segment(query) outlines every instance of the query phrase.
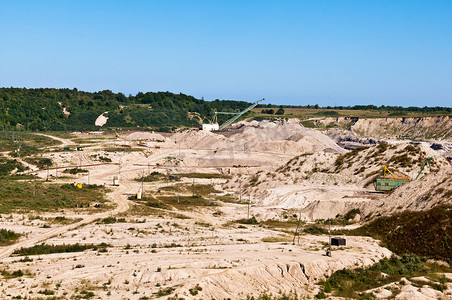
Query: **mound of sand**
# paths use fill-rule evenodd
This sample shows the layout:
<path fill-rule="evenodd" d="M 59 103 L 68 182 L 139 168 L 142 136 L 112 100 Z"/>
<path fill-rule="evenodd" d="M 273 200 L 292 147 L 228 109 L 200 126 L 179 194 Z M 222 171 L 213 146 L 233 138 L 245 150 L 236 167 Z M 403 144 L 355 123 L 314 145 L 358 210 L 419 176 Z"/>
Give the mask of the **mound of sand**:
<path fill-rule="evenodd" d="M 192 131 L 174 134 L 171 138 L 174 142 L 181 143 L 181 146 L 199 150 L 204 149 L 246 151 L 249 149 L 259 152 L 272 152 L 292 154 L 321 151 L 325 149 L 342 153 L 345 151 L 340 147 L 330 138 L 317 130 L 305 128 L 295 119 L 280 123 L 266 121 L 239 122 L 234 128 L 242 128 L 228 137 L 220 134 L 204 131 Z"/>

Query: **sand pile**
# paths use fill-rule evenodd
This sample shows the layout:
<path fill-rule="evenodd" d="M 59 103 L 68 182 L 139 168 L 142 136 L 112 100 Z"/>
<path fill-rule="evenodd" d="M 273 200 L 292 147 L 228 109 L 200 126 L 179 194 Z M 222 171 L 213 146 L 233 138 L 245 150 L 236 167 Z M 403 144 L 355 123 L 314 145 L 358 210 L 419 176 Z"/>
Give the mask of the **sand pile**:
<path fill-rule="evenodd" d="M 338 214 L 343 214 L 353 208 L 360 208 L 364 216 L 373 211 L 377 211 L 382 214 L 392 212 L 398 209 L 427 209 L 444 200 L 445 195 L 449 195 L 447 202 L 452 202 L 452 192 L 450 174 L 452 170 L 447 160 L 427 145 L 422 144 L 414 146 L 407 142 L 398 141 L 388 144 L 374 145 L 341 155 L 324 151 L 320 152 L 301 154 L 281 165 L 275 171 L 261 172 L 231 179 L 224 187 L 231 191 L 236 191 L 241 187 L 245 187 L 245 194 L 251 193 L 263 219 L 278 217 L 285 209 L 299 209 L 305 219 L 310 220 L 321 218 L 333 218 Z M 389 196 L 372 194 L 375 189 L 374 185 L 376 176 L 381 176 L 383 165 L 388 165 L 393 172 L 408 175 L 413 181 L 405 185 Z M 432 168 L 426 167 L 418 180 L 414 180 L 426 158 L 433 156 Z"/>
<path fill-rule="evenodd" d="M 271 122 L 266 120 L 259 122 L 255 121 L 238 123 L 234 128 L 244 127 L 244 129 L 230 136 L 229 138 L 219 134 L 203 131 L 193 131 L 178 133 L 172 136 L 171 139 L 185 147 L 196 149 L 234 150 L 241 151 L 251 150 L 259 152 L 271 152 L 297 154 L 307 152 L 321 151 L 327 149 L 340 153 L 344 151 L 330 138 L 317 130 L 305 128 L 299 124 L 299 120 L 292 119 L 286 122 L 280 123 Z"/>
<path fill-rule="evenodd" d="M 170 139 L 175 143 L 180 144 L 183 148 L 198 149 L 198 150 L 205 149 L 221 149 L 225 148 L 228 149 L 228 145 L 227 138 L 221 135 L 206 131 L 194 130 L 182 132 L 172 135 Z"/>

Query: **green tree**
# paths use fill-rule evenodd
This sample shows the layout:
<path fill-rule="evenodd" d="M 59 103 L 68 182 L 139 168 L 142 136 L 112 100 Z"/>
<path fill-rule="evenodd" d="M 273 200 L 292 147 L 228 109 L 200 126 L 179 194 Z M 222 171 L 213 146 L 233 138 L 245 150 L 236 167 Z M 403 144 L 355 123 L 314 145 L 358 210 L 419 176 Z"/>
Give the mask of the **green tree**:
<path fill-rule="evenodd" d="M 281 106 L 276 112 L 275 114 L 278 115 L 284 115 L 285 112 L 283 108 Z"/>

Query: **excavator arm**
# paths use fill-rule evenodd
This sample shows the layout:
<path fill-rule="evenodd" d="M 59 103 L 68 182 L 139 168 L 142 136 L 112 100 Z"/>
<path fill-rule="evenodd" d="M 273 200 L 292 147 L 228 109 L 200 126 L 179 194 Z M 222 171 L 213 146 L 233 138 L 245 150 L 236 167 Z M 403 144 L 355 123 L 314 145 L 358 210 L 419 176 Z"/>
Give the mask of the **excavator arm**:
<path fill-rule="evenodd" d="M 430 163 L 433 159 L 433 157 L 428 157 L 422 166 L 418 174 L 415 179 L 419 179 L 418 178 L 422 172 L 424 168 L 427 165 L 425 164 L 429 164 L 430 168 L 431 167 L 431 163 Z"/>
<path fill-rule="evenodd" d="M 396 176 L 389 170 L 387 166 L 384 166 L 384 177 L 386 180 L 386 172 L 389 172 L 395 180 L 396 178 Z"/>

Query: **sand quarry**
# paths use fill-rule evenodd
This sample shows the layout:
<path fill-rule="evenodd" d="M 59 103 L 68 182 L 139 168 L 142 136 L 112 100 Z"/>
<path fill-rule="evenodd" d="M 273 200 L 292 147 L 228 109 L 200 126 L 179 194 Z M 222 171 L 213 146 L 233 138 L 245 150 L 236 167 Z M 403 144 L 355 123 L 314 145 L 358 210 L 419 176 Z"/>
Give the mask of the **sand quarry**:
<path fill-rule="evenodd" d="M 47 136 L 63 142 L 56 148 L 82 146 L 84 151 L 55 151 L 42 154 L 52 159 L 56 166 L 80 166 L 90 172 L 62 177 L 56 170 L 38 171 L 39 176 L 52 182 L 97 184 L 107 186 L 108 209 L 67 209 L 50 213 L 39 213 L 40 219 L 29 217 L 37 213 L 1 215 L 0 226 L 24 234 L 17 243 L 0 249 L 1 268 L 11 271 L 26 270 L 26 276 L 3 280 L 0 289 L 1 299 L 46 297 L 108 299 L 149 299 L 153 298 L 192 299 L 244 299 L 264 293 L 280 294 L 297 294 L 299 298 L 313 299 L 320 289 L 315 283 L 339 269 L 370 265 L 392 253 L 370 237 L 347 237 L 347 246 L 334 249 L 332 257 L 324 255 L 329 236 L 303 235 L 293 243 L 293 233 L 286 228 L 246 225 L 235 222 L 252 216 L 261 221 L 269 220 L 280 221 L 300 218 L 306 222 L 333 217 L 359 207 L 363 213 L 355 218 L 356 227 L 365 214 L 378 210 L 383 214 L 395 211 L 401 206 L 420 210 L 429 206 L 417 206 L 414 194 L 426 192 L 430 182 L 450 184 L 451 166 L 444 157 L 429 148 L 429 143 L 419 145 L 426 155 L 435 157 L 441 167 L 440 177 L 426 172 L 424 185 L 409 183 L 403 187 L 410 192 L 390 195 L 374 194 L 372 186 L 364 187 L 365 177 L 355 173 L 354 166 L 364 164 L 358 160 L 351 161 L 345 169 L 311 173 L 313 168 L 333 170 L 336 157 L 348 152 L 323 132 L 302 127 L 298 121 L 290 120 L 284 123 L 260 122 L 241 122 L 222 134 L 192 130 L 171 134 L 144 132 L 121 133 L 120 137 L 74 133 L 70 139 Z M 190 185 L 210 185 L 213 191 L 205 197 L 212 205 L 189 207 L 150 207 L 129 199 L 143 188 L 145 196 L 163 195 L 177 197 L 190 195 Z M 42 243 L 51 244 L 109 244 L 105 249 L 71 253 L 24 256 L 11 255 L 14 250 Z M 442 293 L 430 288 L 415 289 L 407 282 L 396 299 L 433 299 L 452 295 L 452 284 Z M 167 176 L 194 173 L 218 174 L 220 178 L 195 178 L 180 176 L 171 182 Z M 48 224 L 48 219 L 60 216 L 73 220 L 69 225 Z M 140 183 L 140 178 L 153 172 L 165 175 L 159 180 Z M 394 153 L 405 147 L 408 141 L 391 141 Z M 105 224 L 98 220 L 114 216 L 122 221 Z M 381 289 L 374 292 L 381 298 L 390 297 Z M 103 165 L 98 157 L 106 157 L 112 161 Z M 119 177 L 119 186 L 112 186 L 114 176 Z"/>

